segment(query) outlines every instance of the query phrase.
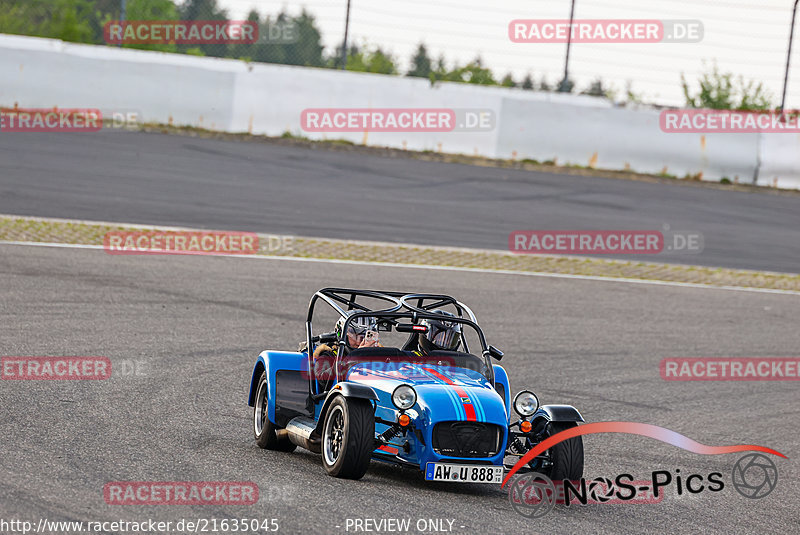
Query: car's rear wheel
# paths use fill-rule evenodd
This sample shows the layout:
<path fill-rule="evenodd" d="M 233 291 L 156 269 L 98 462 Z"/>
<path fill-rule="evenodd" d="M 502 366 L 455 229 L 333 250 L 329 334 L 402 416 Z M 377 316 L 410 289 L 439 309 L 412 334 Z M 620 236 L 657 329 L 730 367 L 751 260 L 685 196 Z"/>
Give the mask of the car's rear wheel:
<path fill-rule="evenodd" d="M 266 371 L 260 377 L 256 393 L 254 408 L 254 435 L 258 446 L 265 449 L 278 451 L 293 452 L 297 446 L 286 438 L 278 438 L 276 432 L 278 427 L 269 420 L 268 413 L 268 387 L 266 377 Z"/>
<path fill-rule="evenodd" d="M 326 414 L 323 430 L 322 443 L 322 460 L 327 473 L 335 477 L 349 479 L 360 479 L 367 471 L 375 444 L 374 417 L 374 409 L 368 400 L 338 396 L 333 401 Z"/>
<path fill-rule="evenodd" d="M 584 450 L 581 436 L 577 436 L 561 442 L 557 444 L 550 449 L 551 468 L 549 475 L 550 479 L 554 481 L 570 480 L 573 481 L 578 480 L 583 476 L 584 460 Z M 551 423 L 551 436 L 563 431 L 577 426 L 577 423 Z"/>

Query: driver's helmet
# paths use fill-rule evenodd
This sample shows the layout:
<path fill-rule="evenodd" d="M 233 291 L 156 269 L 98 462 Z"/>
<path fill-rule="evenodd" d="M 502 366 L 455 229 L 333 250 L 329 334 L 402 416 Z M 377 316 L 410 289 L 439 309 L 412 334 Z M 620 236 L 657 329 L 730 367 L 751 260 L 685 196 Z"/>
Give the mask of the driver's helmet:
<path fill-rule="evenodd" d="M 353 348 L 360 348 L 364 342 L 367 331 L 372 331 L 377 334 L 377 320 L 373 317 L 358 317 L 349 323 L 346 335 L 346 341 L 349 346 Z M 342 331 L 346 318 L 353 314 L 355 311 L 348 311 L 346 317 L 340 317 L 336 324 L 336 332 L 337 338 L 342 339 Z"/>
<path fill-rule="evenodd" d="M 418 334 L 420 350 L 426 353 L 436 350 L 457 350 L 461 342 L 462 331 L 461 324 L 454 321 L 450 321 L 437 319 L 422 319 L 419 324 L 427 326 L 427 332 Z M 455 318 L 455 315 L 447 311 L 437 309 L 430 312 Z"/>

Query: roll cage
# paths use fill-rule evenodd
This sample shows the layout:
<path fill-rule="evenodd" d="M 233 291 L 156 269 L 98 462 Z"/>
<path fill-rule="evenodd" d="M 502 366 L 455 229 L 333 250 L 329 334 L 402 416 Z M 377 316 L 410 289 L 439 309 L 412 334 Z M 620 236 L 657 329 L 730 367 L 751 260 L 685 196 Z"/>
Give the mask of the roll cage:
<path fill-rule="evenodd" d="M 308 370 L 312 369 L 314 343 L 319 341 L 321 337 L 312 335 L 312 322 L 315 306 L 318 300 L 322 300 L 332 307 L 345 320 L 342 331 L 343 338 L 352 320 L 362 317 L 375 317 L 378 324 L 391 327 L 397 325 L 401 319 L 407 319 L 416 325 L 420 319 L 435 319 L 467 325 L 476 331 L 481 348 L 481 355 L 484 359 L 490 383 L 494 386 L 495 380 L 491 357 L 501 358 L 502 353 L 487 344 L 484 334 L 470 308 L 453 297 L 441 294 L 409 293 L 389 291 L 362 290 L 341 288 L 325 288 L 316 292 L 312 297 L 309 304 L 306 322 L 306 345 L 308 356 Z M 376 299 L 387 303 L 387 309 L 371 309 L 358 301 L 358 297 Z M 309 390 L 314 399 L 321 399 L 327 392 L 316 392 L 313 374 L 309 374 Z M 457 311 L 457 316 L 446 315 L 432 311 L 451 304 Z M 465 352 L 470 353 L 466 338 L 462 336 L 462 342 Z M 346 340 L 338 339 L 340 348 L 346 345 Z M 417 333 L 410 333 L 407 345 Z M 336 357 L 338 367 L 338 359 L 342 356 L 340 350 Z"/>

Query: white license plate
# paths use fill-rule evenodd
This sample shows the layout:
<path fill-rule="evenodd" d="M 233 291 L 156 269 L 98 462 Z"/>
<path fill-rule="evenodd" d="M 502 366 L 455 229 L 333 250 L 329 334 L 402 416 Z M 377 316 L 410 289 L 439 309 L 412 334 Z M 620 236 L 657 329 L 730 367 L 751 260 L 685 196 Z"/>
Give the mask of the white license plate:
<path fill-rule="evenodd" d="M 471 483 L 494 483 L 498 484 L 502 483 L 504 472 L 503 466 L 480 465 L 450 464 L 446 463 L 427 463 L 425 480 Z"/>

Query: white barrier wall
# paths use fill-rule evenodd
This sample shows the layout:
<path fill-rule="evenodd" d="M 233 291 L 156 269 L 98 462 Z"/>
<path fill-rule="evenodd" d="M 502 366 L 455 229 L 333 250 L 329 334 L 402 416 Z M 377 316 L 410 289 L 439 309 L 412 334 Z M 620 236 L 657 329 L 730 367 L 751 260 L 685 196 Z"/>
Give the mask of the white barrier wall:
<path fill-rule="evenodd" d="M 423 79 L 268 64 L 248 64 L 238 61 L 67 43 L 45 39 L 0 34 L 0 106 L 39 107 L 79 107 L 138 112 L 144 121 L 202 127 L 214 130 L 278 136 L 286 132 L 314 139 L 337 138 L 370 145 L 518 159 L 553 160 L 557 163 L 683 176 L 701 173 L 705 180 L 718 180 L 723 177 L 751 184 L 758 165 L 759 184 L 800 189 L 800 134 L 690 134 L 662 133 L 657 110 L 616 108 L 607 100 L 581 96 L 452 83 L 432 85 Z M 446 108 L 458 110 L 490 110 L 495 126 L 487 131 L 421 132 L 363 132 L 323 134 L 302 131 L 300 120 L 302 110 L 309 108 Z"/>
<path fill-rule="evenodd" d="M 241 62 L 227 61 L 88 45 L 75 45 L 47 39 L 0 35 L 0 105 L 26 107 L 75 107 L 140 111 L 146 119 L 166 123 L 171 119 L 177 124 L 204 125 L 211 129 L 227 130 L 230 122 L 233 88 L 237 72 L 247 69 Z"/>
<path fill-rule="evenodd" d="M 771 133 L 762 135 L 761 142 L 761 165 L 758 183 L 762 185 L 776 185 L 780 187 L 800 189 L 800 180 L 798 176 L 800 168 L 800 134 L 778 133 Z"/>
<path fill-rule="evenodd" d="M 635 110 L 620 108 L 581 107 L 570 103 L 559 104 L 548 102 L 507 98 L 503 104 L 497 153 L 500 158 L 511 158 L 516 154 L 542 161 L 558 158 L 557 162 L 611 169 L 626 169 L 655 174 L 665 173 L 681 177 L 702 172 L 705 179 L 717 179 L 727 177 L 745 182 L 752 181 L 758 148 L 757 134 L 715 134 L 711 135 L 663 133 L 659 126 L 659 111 L 649 109 Z"/>
<path fill-rule="evenodd" d="M 232 130 L 280 136 L 286 131 L 313 139 L 344 139 L 361 144 L 443 152 L 493 155 L 497 128 L 487 132 L 390 132 L 324 133 L 305 132 L 301 129 L 300 118 L 302 110 L 309 108 L 478 108 L 490 110 L 499 115 L 502 97 L 494 92 L 485 91 L 477 99 L 475 93 L 461 84 L 450 84 L 446 87 L 431 88 L 428 80 L 329 70 L 262 64 L 255 64 L 237 78 L 233 99 L 234 105 Z"/>

